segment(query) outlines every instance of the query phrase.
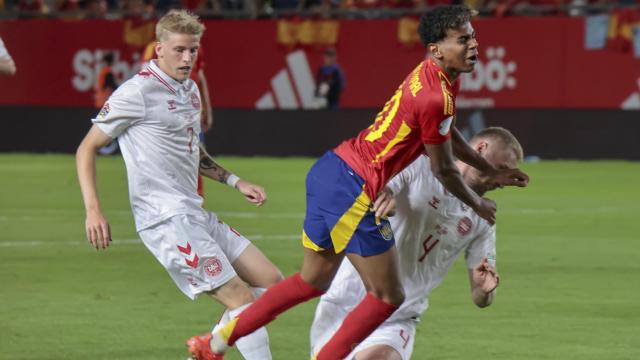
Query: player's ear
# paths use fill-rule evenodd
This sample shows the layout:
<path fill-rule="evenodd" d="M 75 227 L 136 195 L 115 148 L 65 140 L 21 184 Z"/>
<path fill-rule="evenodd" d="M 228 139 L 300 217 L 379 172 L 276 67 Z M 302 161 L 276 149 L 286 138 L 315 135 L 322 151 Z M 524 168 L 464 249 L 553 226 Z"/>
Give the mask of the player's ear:
<path fill-rule="evenodd" d="M 481 141 L 476 144 L 475 148 L 478 153 L 482 155 L 485 151 L 486 152 L 489 146 L 489 144 L 485 141 Z"/>
<path fill-rule="evenodd" d="M 436 43 L 432 43 L 428 45 L 428 48 L 431 54 L 438 59 L 442 59 L 442 55 L 437 44 Z"/>
<path fill-rule="evenodd" d="M 161 56 L 162 43 L 159 41 L 157 41 L 155 47 L 155 51 L 157 58 L 160 58 L 164 56 L 162 54 Z"/>

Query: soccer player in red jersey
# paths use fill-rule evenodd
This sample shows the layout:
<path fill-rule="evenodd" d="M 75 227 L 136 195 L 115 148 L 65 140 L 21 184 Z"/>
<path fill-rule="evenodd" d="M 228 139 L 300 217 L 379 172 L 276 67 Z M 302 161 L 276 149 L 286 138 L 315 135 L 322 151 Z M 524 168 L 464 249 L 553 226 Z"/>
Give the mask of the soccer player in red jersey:
<path fill-rule="evenodd" d="M 218 359 L 237 340 L 269 322 L 288 308 L 322 294 L 329 286 L 345 254 L 360 274 L 368 294 L 346 318 L 331 340 L 313 358 L 319 360 L 342 359 L 397 309 L 404 299 L 404 293 L 399 280 L 393 234 L 386 216 L 393 210 L 391 196 L 383 187 L 389 179 L 426 151 L 430 158 L 432 172 L 448 191 L 473 209 L 482 218 L 491 224 L 495 222 L 496 205 L 493 201 L 479 196 L 465 184 L 454 162 L 454 156 L 488 175 L 487 181 L 495 186 L 517 185 L 526 187 L 529 177 L 518 169 L 496 169 L 472 149 L 455 127 L 455 98 L 458 88 L 456 80 L 461 73 L 471 72 L 477 60 L 478 44 L 470 19 L 475 14 L 467 6 L 447 6 L 434 8 L 422 17 L 419 28 L 421 38 L 429 53 L 426 59 L 410 73 L 370 126 L 355 137 L 344 142 L 317 161 L 310 170 L 306 178 L 307 207 L 302 238 L 304 249 L 304 261 L 301 271 L 269 289 L 262 297 L 213 335 L 210 344 Z"/>

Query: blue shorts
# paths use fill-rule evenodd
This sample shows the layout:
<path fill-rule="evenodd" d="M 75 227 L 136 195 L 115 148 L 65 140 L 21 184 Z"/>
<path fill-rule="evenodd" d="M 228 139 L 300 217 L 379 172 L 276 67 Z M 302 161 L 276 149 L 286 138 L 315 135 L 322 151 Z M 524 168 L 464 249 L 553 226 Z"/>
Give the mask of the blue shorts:
<path fill-rule="evenodd" d="M 307 204 L 303 230 L 303 246 L 315 251 L 320 251 L 332 249 L 337 253 L 355 253 L 365 257 L 383 253 L 393 246 L 395 242 L 389 221 L 382 218 L 377 218 L 372 210 L 372 202 L 364 190 L 364 180 L 358 175 L 340 158 L 333 151 L 329 151 L 315 163 L 307 174 L 306 183 L 306 196 Z"/>

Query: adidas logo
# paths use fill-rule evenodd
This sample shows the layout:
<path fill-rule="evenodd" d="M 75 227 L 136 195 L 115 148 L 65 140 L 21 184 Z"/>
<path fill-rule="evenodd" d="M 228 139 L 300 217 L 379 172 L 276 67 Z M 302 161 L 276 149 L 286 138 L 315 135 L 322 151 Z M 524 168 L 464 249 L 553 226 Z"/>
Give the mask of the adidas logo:
<path fill-rule="evenodd" d="M 262 110 L 273 109 L 315 109 L 319 107 L 318 100 L 315 96 L 315 82 L 305 53 L 301 50 L 297 50 L 287 55 L 286 60 L 287 66 L 279 71 L 271 80 L 271 84 L 272 90 L 267 92 L 256 101 L 255 105 L 256 109 Z"/>

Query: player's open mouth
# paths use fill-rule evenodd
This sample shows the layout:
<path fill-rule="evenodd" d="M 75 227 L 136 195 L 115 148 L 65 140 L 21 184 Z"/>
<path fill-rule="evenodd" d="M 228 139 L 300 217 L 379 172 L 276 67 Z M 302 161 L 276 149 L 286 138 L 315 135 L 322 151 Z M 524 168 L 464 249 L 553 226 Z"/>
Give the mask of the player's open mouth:
<path fill-rule="evenodd" d="M 478 58 L 478 56 L 477 55 L 473 55 L 468 57 L 467 56 L 467 61 L 468 61 L 474 64 L 477 62 Z"/>
<path fill-rule="evenodd" d="M 182 66 L 184 67 L 179 67 L 178 70 L 183 71 L 188 71 L 186 72 L 190 71 L 191 67 L 187 66 Z"/>

